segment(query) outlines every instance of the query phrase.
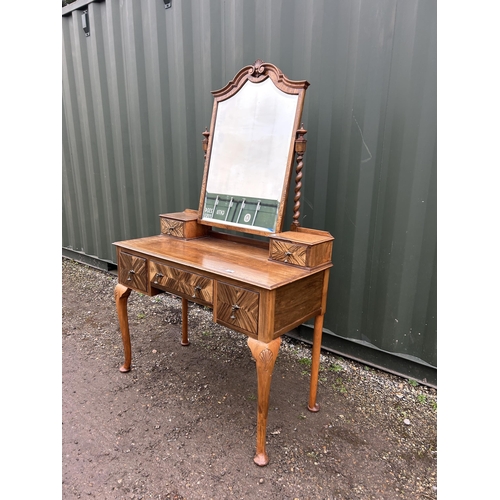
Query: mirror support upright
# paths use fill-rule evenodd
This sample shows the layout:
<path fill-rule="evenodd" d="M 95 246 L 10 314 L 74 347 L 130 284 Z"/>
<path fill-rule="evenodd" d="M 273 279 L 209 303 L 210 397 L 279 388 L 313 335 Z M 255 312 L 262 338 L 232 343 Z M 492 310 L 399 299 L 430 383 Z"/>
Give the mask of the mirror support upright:
<path fill-rule="evenodd" d="M 202 145 L 204 153 L 204 158 L 206 161 L 206 156 L 208 148 L 208 139 L 210 135 L 210 133 L 206 127 L 205 130 L 202 134 L 204 137 L 204 139 L 202 141 Z"/>
<path fill-rule="evenodd" d="M 294 208 L 293 221 L 291 225 L 291 230 L 296 230 L 300 225 L 299 219 L 300 215 L 300 201 L 302 184 L 301 180 L 302 180 L 303 157 L 305 153 L 307 141 L 304 137 L 307 132 L 302 123 L 300 128 L 297 132 L 297 138 L 295 142 L 296 162 L 297 162 L 295 183 Z"/>

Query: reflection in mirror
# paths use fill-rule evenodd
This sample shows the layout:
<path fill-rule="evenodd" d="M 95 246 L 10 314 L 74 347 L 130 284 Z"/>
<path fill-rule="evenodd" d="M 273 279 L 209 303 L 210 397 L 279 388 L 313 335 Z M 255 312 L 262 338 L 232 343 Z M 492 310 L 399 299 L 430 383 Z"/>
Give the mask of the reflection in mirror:
<path fill-rule="evenodd" d="M 266 79 L 257 83 L 248 80 L 235 95 L 218 103 L 209 162 L 209 167 L 202 213 L 202 221 L 220 223 L 238 228 L 252 229 L 271 233 L 275 231 L 277 220 L 287 183 L 287 168 L 292 162 L 298 94 L 288 94 L 277 88 L 271 79 Z"/>

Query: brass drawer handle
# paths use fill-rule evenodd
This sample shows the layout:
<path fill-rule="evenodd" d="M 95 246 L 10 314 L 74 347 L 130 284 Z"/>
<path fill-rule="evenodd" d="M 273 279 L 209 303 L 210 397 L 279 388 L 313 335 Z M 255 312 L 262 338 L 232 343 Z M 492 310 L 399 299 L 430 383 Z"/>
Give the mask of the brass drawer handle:
<path fill-rule="evenodd" d="M 157 272 L 154 277 L 153 280 L 154 280 L 153 282 L 154 284 L 158 284 L 158 280 L 160 277 L 160 279 L 164 277 L 164 275 L 160 273 Z"/>
<path fill-rule="evenodd" d="M 240 305 L 239 307 L 236 303 L 235 305 L 232 305 L 232 310 L 233 312 L 231 316 L 230 315 L 230 319 L 236 319 L 235 312 L 240 309 Z"/>
<path fill-rule="evenodd" d="M 196 292 L 198 292 L 202 290 L 202 287 L 198 285 L 196 286 L 195 286 L 193 295 L 192 296 L 194 299 L 196 296 Z"/>

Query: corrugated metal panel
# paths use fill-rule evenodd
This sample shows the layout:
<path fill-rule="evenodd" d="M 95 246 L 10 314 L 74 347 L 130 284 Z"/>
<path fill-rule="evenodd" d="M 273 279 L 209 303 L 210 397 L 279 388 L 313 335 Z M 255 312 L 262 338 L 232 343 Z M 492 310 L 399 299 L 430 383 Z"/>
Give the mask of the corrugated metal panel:
<path fill-rule="evenodd" d="M 278 66 L 290 78 L 310 81 L 303 113 L 308 142 L 304 171 L 303 225 L 329 230 L 336 239 L 325 328 L 337 336 L 436 366 L 436 3 L 427 1 L 313 0 L 174 0 L 169 10 L 161 0 L 110 0 L 88 4 L 91 34 L 85 38 L 81 25 L 81 10 L 74 10 L 63 17 L 63 247 L 109 262 L 115 261 L 113 241 L 159 233 L 158 213 L 198 207 L 203 167 L 202 132 L 209 124 L 212 107 L 211 91 L 223 87 L 240 68 L 260 58 Z"/>

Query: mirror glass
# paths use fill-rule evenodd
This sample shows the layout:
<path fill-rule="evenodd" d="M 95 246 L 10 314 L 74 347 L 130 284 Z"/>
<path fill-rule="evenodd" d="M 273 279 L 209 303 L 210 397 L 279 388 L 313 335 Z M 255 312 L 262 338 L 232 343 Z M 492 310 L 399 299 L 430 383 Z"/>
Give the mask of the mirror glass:
<path fill-rule="evenodd" d="M 295 134 L 295 122 L 298 100 L 298 95 L 288 94 L 277 88 L 269 77 L 260 83 L 247 81 L 238 92 L 231 97 L 217 104 L 216 116 L 209 159 L 209 166 L 201 220 L 245 229 L 271 233 L 275 231 L 280 205 L 286 197 L 287 177 L 287 167 L 292 163 Z"/>

